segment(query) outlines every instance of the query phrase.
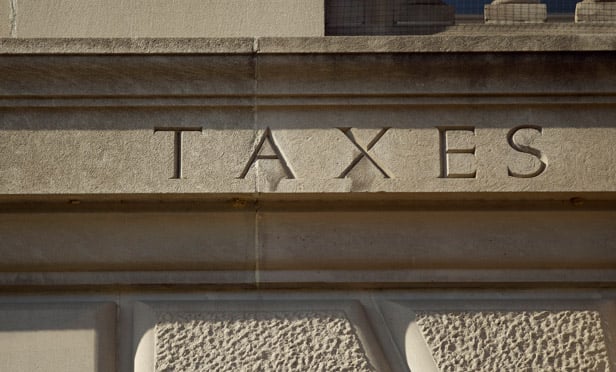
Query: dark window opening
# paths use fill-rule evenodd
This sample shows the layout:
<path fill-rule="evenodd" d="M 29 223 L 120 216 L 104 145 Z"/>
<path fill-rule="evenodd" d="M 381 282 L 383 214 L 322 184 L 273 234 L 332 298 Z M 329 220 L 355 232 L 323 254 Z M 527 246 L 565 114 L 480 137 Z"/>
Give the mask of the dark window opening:
<path fill-rule="evenodd" d="M 573 24 L 577 5 L 581 0 L 545 0 L 534 2 L 527 0 L 441 0 L 325 0 L 326 35 L 384 35 L 429 34 L 439 32 L 466 25 L 516 25 L 520 27 L 536 27 L 541 24 L 568 23 Z M 616 14 L 613 21 L 601 24 L 616 28 Z"/>

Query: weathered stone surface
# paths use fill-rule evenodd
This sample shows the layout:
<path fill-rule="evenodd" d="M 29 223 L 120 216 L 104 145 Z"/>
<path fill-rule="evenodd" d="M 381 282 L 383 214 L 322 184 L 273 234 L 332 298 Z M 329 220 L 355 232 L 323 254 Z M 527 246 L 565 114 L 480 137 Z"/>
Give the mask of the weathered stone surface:
<path fill-rule="evenodd" d="M 156 326 L 156 371 L 208 370 L 280 370 L 299 371 L 318 370 L 329 371 L 336 370 L 375 371 L 364 352 L 352 325 L 343 312 L 309 311 L 297 312 L 254 312 L 168 313 L 158 314 L 158 322 Z"/>
<path fill-rule="evenodd" d="M 13 7 L 14 2 L 10 1 L 3 1 L 0 5 L 0 38 L 10 37 L 14 25 L 15 19 L 14 9 Z"/>
<path fill-rule="evenodd" d="M 515 52 L 560 51 L 572 50 L 585 51 L 613 50 L 615 42 L 613 36 L 608 34 L 592 34 L 591 29 L 580 35 L 579 27 L 575 32 L 565 29 L 557 29 L 552 32 L 546 32 L 546 27 L 550 28 L 552 24 L 541 24 L 542 28 L 533 30 L 533 24 L 528 24 L 521 28 L 515 25 L 503 32 L 506 25 L 484 25 L 480 28 L 475 27 L 464 31 L 464 35 L 443 33 L 435 35 L 411 36 L 380 36 L 376 37 L 362 36 L 340 36 L 333 38 L 274 38 L 264 37 L 257 39 L 259 53 L 265 54 L 272 53 L 299 53 L 303 54 L 316 53 L 396 53 L 455 52 Z"/>
<path fill-rule="evenodd" d="M 480 343 L 481 333 L 466 332 L 484 325 L 496 339 L 504 333 L 549 363 L 600 368 L 614 365 L 614 290 L 589 290 L 616 284 L 615 232 L 614 197 L 614 53 L 418 53 L 286 55 L 256 52 L 230 55 L 119 55 L 143 48 L 138 42 L 121 46 L 113 56 L 2 56 L 0 91 L 0 254 L 0 284 L 18 299 L 33 288 L 61 290 L 41 297 L 70 302 L 61 294 L 87 288 L 86 297 L 113 296 L 121 309 L 82 317 L 84 311 L 68 311 L 70 320 L 48 317 L 31 304 L 6 317 L 9 331 L 4 332 L 9 370 L 36 370 L 40 361 L 49 369 L 67 370 L 63 360 L 20 354 L 12 327 L 24 323 L 32 351 L 68 345 L 56 354 L 73 356 L 81 370 L 115 370 L 113 365 L 94 366 L 95 355 L 115 361 L 115 351 L 95 349 L 93 340 L 118 327 L 118 372 L 197 368 L 219 362 L 210 345 L 220 346 L 227 355 L 245 351 L 252 366 L 281 370 L 266 357 L 292 364 L 298 354 L 297 369 L 306 371 L 316 363 L 380 371 L 431 371 L 450 365 L 433 345 L 461 343 L 460 349 Z M 468 362 L 490 367 L 521 354 L 514 345 L 498 339 L 499 350 Z M 219 291 L 227 283 L 236 289 L 361 287 L 359 291 Z M 226 200 L 224 209 L 205 211 L 183 203 Z M 422 287 L 422 291 L 368 292 L 366 287 Z M 51 323 L 65 329 L 38 344 Z M 525 286 L 525 290 L 484 290 L 484 286 Z M 493 325 L 504 319 L 518 325 L 505 331 Z M 133 198 L 159 205 L 140 211 Z M 452 314 L 452 327 L 440 324 L 439 314 Z M 441 199 L 441 204 L 414 203 L 429 198 Z M 204 284 L 214 284 L 216 292 L 201 292 Z M 551 368 L 535 358 L 527 365 Z M 535 331 L 546 348 L 530 339 Z M 304 196 L 309 207 L 292 203 Z M 433 285 L 456 290 L 424 290 Z M 339 342 L 339 350 L 319 340 Z M 539 200 L 538 207 L 517 199 Z M 191 129 L 178 137 L 176 128 Z M 104 50 L 88 46 L 87 53 Z M 460 290 L 465 285 L 482 290 Z M 46 48 L 31 46 L 37 54 Z M 401 306 L 380 306 L 383 301 Z"/>
<path fill-rule="evenodd" d="M 397 347 L 406 358 L 411 370 L 434 371 L 552 370 L 556 371 L 565 370 L 612 371 L 616 365 L 616 361 L 613 357 L 613 298 L 609 294 L 583 299 L 579 294 L 536 290 L 519 292 L 503 292 L 467 293 L 449 291 L 404 298 L 394 296 L 379 304 L 388 328 Z"/>
<path fill-rule="evenodd" d="M 73 372 L 92 371 L 102 372 L 115 370 L 115 317 L 116 313 L 114 304 L 110 303 L 44 303 L 16 304 L 0 303 L 0 364 L 5 371 L 30 371 Z"/>
<path fill-rule="evenodd" d="M 614 212 L 498 211 L 422 211 L 408 212 L 380 210 L 377 214 L 369 211 L 337 212 L 322 210 L 304 212 L 264 211 L 258 215 L 260 268 L 265 271 L 299 271 L 295 280 L 300 280 L 302 271 L 322 270 L 422 270 L 449 269 L 453 270 L 486 269 L 497 271 L 507 277 L 506 270 L 519 269 L 529 270 L 568 269 L 612 269 L 616 261 L 613 244 L 616 229 Z"/>
<path fill-rule="evenodd" d="M 550 108 L 537 108 L 527 111 L 488 108 L 482 110 L 409 107 L 392 111 L 365 108 L 361 109 L 346 108 L 341 111 L 285 110 L 261 110 L 258 125 L 269 127 L 294 176 L 264 170 L 264 177 L 271 176 L 281 181 L 258 190 L 262 192 L 312 192 L 316 193 L 337 192 L 480 192 L 613 191 L 616 184 L 611 139 L 616 133 L 608 122 L 610 116 L 582 114 L 573 110 L 567 116 L 568 125 Z M 540 149 L 539 157 L 515 150 L 509 142 L 508 136 L 519 145 Z M 590 115 L 600 128 L 581 128 L 581 123 L 588 120 Z M 533 128 L 516 125 L 521 122 L 547 123 Z M 464 143 L 457 144 L 455 136 L 464 136 Z M 455 153 L 461 150 L 470 150 L 463 154 Z M 458 125 L 462 121 L 473 125 Z M 278 161 L 260 161 L 270 164 Z"/>
<path fill-rule="evenodd" d="M 205 225 L 221 211 L 206 215 L 176 214 L 186 225 L 176 226 L 162 206 L 152 218 L 129 213 L 125 216 L 87 208 L 47 214 L 47 207 L 6 214 L 6 272 L 29 272 L 27 278 L 2 274 L 1 283 L 88 283 L 86 272 L 52 273 L 53 267 L 109 270 L 94 279 L 109 284 L 129 284 L 132 277 L 121 270 L 165 270 L 164 261 L 179 271 L 243 271 L 251 285 L 291 283 L 381 283 L 538 282 L 613 283 L 613 204 L 584 205 L 584 199 L 612 201 L 616 196 L 616 166 L 614 112 L 616 81 L 613 53 L 358 53 L 282 54 L 270 53 L 170 55 L 126 55 L 137 43 L 122 46 L 116 55 L 6 55 L 0 58 L 0 66 L 9 73 L 0 75 L 0 198 L 4 208 L 19 201 L 92 202 L 179 201 L 237 200 L 251 211 Z M 513 201 L 523 199 L 559 201 L 542 211 L 510 202 L 504 211 L 476 210 L 484 199 Z M 423 213 L 410 200 L 471 200 L 477 202 Z M 312 210 L 266 209 L 267 201 L 303 199 L 321 203 Z M 345 212 L 324 203 L 342 200 L 375 202 L 371 206 L 347 204 Z M 99 256 L 82 248 L 81 239 L 111 253 Z M 27 231 L 49 230 L 50 251 L 43 238 Z M 176 258 L 167 250 L 175 241 L 183 244 Z M 137 227 L 134 234 L 121 227 L 122 218 Z M 382 211 L 381 199 L 390 201 L 379 222 L 375 212 Z M 144 244 L 130 252 L 127 240 Z M 113 237 L 117 227 L 126 241 Z M 67 235 L 73 224 L 81 230 Z M 562 66 L 571 72 L 563 80 Z M 163 235 L 166 223 L 174 229 Z M 93 220 L 101 230 L 84 222 Z M 36 278 L 37 267 L 46 272 Z M 101 231 L 109 236 L 94 239 Z M 155 246 L 148 255 L 144 246 Z M 402 208 L 391 204 L 406 201 Z"/>
<path fill-rule="evenodd" d="M 153 1 L 138 1 L 109 3 L 103 0 L 57 0 L 44 3 L 29 0 L 20 1 L 17 10 L 18 23 L 15 35 L 22 38 L 39 37 L 79 37 L 83 38 L 100 37 L 223 37 L 246 36 L 322 36 L 324 28 L 323 2 L 314 0 L 279 0 L 255 1 L 235 0 L 225 1 L 209 0 L 205 1 L 197 0 L 173 2 L 159 0 Z"/>
<path fill-rule="evenodd" d="M 130 212 L 126 213 L 4 213 L 0 214 L 0 251 L 3 257 L 0 271 L 54 271 L 159 270 L 233 270 L 242 271 L 246 281 L 252 281 L 255 262 L 253 243 L 254 239 L 253 214 L 238 212 L 196 212 L 182 213 Z"/>
<path fill-rule="evenodd" d="M 599 80 L 592 77 L 599 71 L 608 71 L 613 63 L 610 54 L 597 53 L 585 62 L 579 55 L 563 54 L 559 60 L 540 54 L 507 57 L 500 55 L 389 54 L 385 55 L 299 55 L 101 56 L 9 56 L 1 58 L 0 65 L 11 72 L 0 77 L 3 98 L 0 121 L 0 195 L 135 194 L 209 194 L 386 192 L 390 193 L 461 192 L 470 193 L 615 192 L 612 109 L 616 77 L 610 74 Z M 562 63 L 580 67 L 564 81 L 556 72 Z M 516 72 L 510 72 L 509 64 L 516 63 Z M 376 68 L 382 73 L 370 74 Z"/>
<path fill-rule="evenodd" d="M 222 56 L 216 52 L 205 55 L 150 55 L 146 56 L 128 55 L 102 56 L 35 56 L 13 55 L 0 57 L 0 68 L 11 73 L 0 76 L 1 92 L 6 99 L 4 107 L 34 107 L 38 106 L 63 108 L 80 107 L 158 107 L 180 102 L 170 100 L 185 98 L 182 106 L 186 108 L 194 106 L 194 99 L 214 98 L 219 100 L 211 100 L 219 109 L 230 106 L 223 98 L 248 96 L 254 93 L 254 64 L 251 56 L 236 54 Z M 129 45 L 117 49 L 122 53 L 129 53 L 133 47 Z M 213 106 L 203 99 L 199 106 Z M 95 125 L 96 121 L 88 120 L 87 128 Z"/>
<path fill-rule="evenodd" d="M 61 38 L 6 38 L 0 39 L 0 54 L 24 55 L 43 54 L 103 54 L 111 55 L 134 54 L 281 54 L 290 54 L 385 53 L 484 52 L 599 51 L 612 51 L 615 40 L 609 25 L 601 25 L 602 33 L 593 34 L 585 30 L 583 34 L 567 32 L 567 29 L 556 29 L 543 35 L 527 35 L 531 32 L 546 32 L 552 24 L 536 25 L 528 24 L 523 29 L 513 25 L 510 29 L 502 25 L 485 25 L 479 30 L 485 30 L 464 35 L 449 33 L 426 36 L 362 36 L 326 38 L 320 37 L 273 37 L 245 38 Z M 577 25 L 576 32 L 587 29 L 582 25 Z M 506 34 L 495 33 L 504 29 L 508 30 Z M 594 29 L 600 28 L 594 24 Z"/>
<path fill-rule="evenodd" d="M 29 38 L 0 38 L 0 55 L 11 54 L 53 54 L 57 55 L 70 54 L 78 54 L 82 55 L 95 54 L 119 55 L 124 54 L 253 54 L 368 53 L 485 52 L 599 51 L 613 51 L 616 40 L 612 32 L 616 30 L 608 24 L 601 25 L 602 33 L 596 33 L 598 25 L 591 25 L 587 28 L 582 24 L 567 28 L 556 22 L 538 25 L 528 24 L 523 27 L 500 25 L 484 25 L 480 28 L 476 27 L 433 35 L 411 36 L 355 36 L 323 37 L 277 37 L 237 38 Z"/>
<path fill-rule="evenodd" d="M 421 290 L 414 291 L 260 291 L 246 292 L 144 293 L 123 295 L 125 310 L 130 310 L 129 304 L 134 300 L 134 370 L 138 372 L 156 370 L 195 370 L 206 369 L 229 370 L 294 369 L 303 370 L 338 370 L 357 361 L 352 370 L 374 369 L 378 371 L 421 372 L 484 370 L 569 370 L 612 371 L 616 361 L 612 356 L 615 331 L 613 326 L 614 292 L 610 290 L 468 290 Z"/>
<path fill-rule="evenodd" d="M 240 369 L 257 370 L 276 361 L 285 362 L 281 369 L 292 369 L 292 359 L 297 358 L 298 370 L 320 370 L 319 363 L 332 363 L 334 371 L 355 361 L 371 370 L 405 372 L 412 371 L 521 369 L 560 370 L 612 371 L 616 365 L 614 342 L 615 292 L 610 289 L 595 290 L 545 289 L 520 290 L 488 289 L 362 291 L 152 291 L 133 288 L 108 292 L 86 292 L 77 297 L 59 293 L 4 292 L 0 300 L 0 340 L 2 361 L 21 364 L 2 364 L 14 370 L 42 371 L 69 370 L 117 371 L 192 370 L 211 369 L 202 365 L 219 362 L 218 370 Z M 71 359 L 58 358 L 68 348 Z M 43 353 L 55 349 L 55 359 Z M 242 356 L 234 360 L 229 358 L 241 352 Z M 224 367 L 237 362 L 238 368 Z M 32 353 L 25 357 L 29 346 Z"/>
<path fill-rule="evenodd" d="M 451 200 L 433 206 L 436 211 L 416 210 L 379 210 L 378 214 L 361 202 L 348 201 L 343 204 L 356 211 L 332 211 L 325 208 L 332 203 L 306 202 L 319 208 L 292 210 L 284 203 L 273 210 L 265 201 L 254 205 L 250 201 L 230 200 L 218 209 L 200 210 L 205 203 L 182 202 L 178 208 L 166 202 L 149 201 L 151 211 L 139 211 L 140 206 L 117 206 L 74 200 L 74 204 L 62 203 L 59 211 L 16 210 L 0 213 L 0 253 L 4 258 L 0 267 L 0 285 L 15 286 L 170 284 L 204 284 L 262 286 L 298 285 L 343 286 L 365 283 L 375 286 L 406 286 L 424 283 L 576 283 L 614 283 L 614 213 L 610 211 L 594 211 L 576 207 L 550 211 L 535 210 L 513 211 L 510 204 L 499 210 L 472 211 L 451 209 Z M 190 203 L 202 206 L 191 210 Z"/>
<path fill-rule="evenodd" d="M 0 160 L 0 187 L 6 190 L 15 187 L 16 193 L 24 194 L 73 193 L 78 194 L 101 193 L 149 193 L 153 192 L 174 193 L 250 193 L 254 191 L 254 179 L 237 179 L 250 155 L 250 146 L 254 137 L 250 110 L 228 110 L 201 108 L 193 108 L 180 111 L 143 109 L 92 111 L 86 108 L 64 112 L 41 110 L 27 113 L 20 110 L 2 114 L 3 129 L 0 136 L 0 152 L 12 152 L 13 156 Z M 185 129 L 181 140 L 181 155 L 176 154 L 180 147 L 176 142 L 174 128 Z"/>
<path fill-rule="evenodd" d="M 310 55 L 294 54 L 285 55 L 273 54 L 259 55 L 257 67 L 259 83 L 257 92 L 261 95 L 277 95 L 296 104 L 306 102 L 308 97 L 330 110 L 343 108 L 352 103 L 368 106 L 386 102 L 399 108 L 406 102 L 412 102 L 427 110 L 439 103 L 457 104 L 458 109 L 474 107 L 479 112 L 498 108 L 489 104 L 508 103 L 520 109 L 523 104 L 548 105 L 558 113 L 556 104 L 563 103 L 558 109 L 566 109 L 569 104 L 579 104 L 585 101 L 572 100 L 574 91 L 586 91 L 596 94 L 614 91 L 616 84 L 616 76 L 612 73 L 614 56 L 610 53 L 521 53 L 517 54 L 497 53 L 437 53 L 433 54 L 413 53 L 393 53 L 365 55 L 337 55 L 333 53 L 315 53 Z M 558 73 L 565 66 L 569 66 L 567 79 L 563 79 Z M 268 101 L 266 96 L 258 102 L 264 106 Z M 388 107 L 387 114 L 397 112 Z M 595 104 L 602 96 L 594 96 Z M 584 110 L 592 108 L 586 103 Z M 429 116 L 439 120 L 432 112 Z M 460 125 L 473 125 L 466 121 Z M 596 77 L 601 70 L 601 79 Z M 441 112 L 446 107 L 437 107 Z M 502 92 L 517 94 L 512 96 Z M 345 101 L 337 101 L 338 96 Z"/>
<path fill-rule="evenodd" d="M 351 302 L 322 301 L 316 302 L 268 301 L 250 302 L 233 301 L 219 302 L 147 303 L 138 305 L 134 316 L 139 318 L 134 335 L 139 338 L 135 371 L 155 370 L 160 371 L 170 371 L 212 369 L 221 370 L 261 370 L 282 369 L 296 371 L 317 370 L 388 371 L 389 367 L 383 358 L 358 304 Z"/>
<path fill-rule="evenodd" d="M 259 125 L 268 126 L 258 132 L 250 129 L 252 114 L 247 110 L 188 109 L 181 111 L 131 109 L 123 112 L 112 110 L 96 113 L 83 109 L 60 112 L 54 110 L 6 111 L 1 120 L 0 150 L 4 156 L 0 160 L 0 195 L 49 194 L 162 194 L 173 193 L 206 194 L 381 192 L 397 193 L 456 192 L 568 192 L 616 192 L 616 155 L 611 144 L 616 138 L 616 129 L 609 126 L 610 111 L 597 109 L 593 114 L 572 108 L 567 110 L 567 123 L 556 124 L 561 117 L 550 109 L 516 110 L 518 117 L 511 116 L 514 110 L 482 110 L 458 109 L 446 111 L 415 109 L 396 110 L 383 119 L 382 110 L 349 110 L 341 121 L 338 113 L 300 112 L 292 119 L 295 112 L 262 112 Z M 281 155 L 268 154 L 259 144 L 267 128 L 272 129 L 263 146 L 276 146 Z M 462 115 L 471 126 L 457 126 Z M 596 124 L 591 128 L 578 127 L 591 120 Z M 518 124 L 524 122 L 538 123 L 531 128 Z M 181 150 L 175 139 L 181 129 Z M 460 145 L 454 137 L 463 135 L 465 139 Z M 309 128 L 317 123 L 320 128 Z"/>
<path fill-rule="evenodd" d="M 24 38 L 0 38 L 0 54 L 78 54 L 82 55 L 93 54 L 104 54 L 108 55 L 129 54 L 242 54 L 254 53 L 255 38 L 233 38 L 229 37 L 221 38 L 198 38 L 193 38 Z"/>
<path fill-rule="evenodd" d="M 473 312 L 451 313 L 418 313 L 416 321 L 432 352 L 440 371 L 471 371 L 520 370 L 564 371 L 609 371 L 610 367 L 600 314 L 595 311 L 537 311 L 535 312 Z"/>

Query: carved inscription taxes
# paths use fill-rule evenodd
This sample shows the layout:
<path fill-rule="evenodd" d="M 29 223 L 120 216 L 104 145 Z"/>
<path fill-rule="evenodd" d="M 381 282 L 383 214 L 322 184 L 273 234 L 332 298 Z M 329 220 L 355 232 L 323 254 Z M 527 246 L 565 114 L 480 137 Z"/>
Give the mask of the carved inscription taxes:
<path fill-rule="evenodd" d="M 154 129 L 154 133 L 162 131 L 163 132 L 174 132 L 174 167 L 173 176 L 171 179 L 182 179 L 182 148 L 183 132 L 202 132 L 202 127 L 158 127 Z"/>
<path fill-rule="evenodd" d="M 440 151 L 441 167 L 440 178 L 475 178 L 477 173 L 476 171 L 465 173 L 461 173 L 451 172 L 449 169 L 449 154 L 469 154 L 474 156 L 476 150 L 475 146 L 468 148 L 449 148 L 447 141 L 447 132 L 462 131 L 471 132 L 474 136 L 475 132 L 474 127 L 438 127 L 440 143 Z"/>
<path fill-rule="evenodd" d="M 536 131 L 542 134 L 542 128 L 538 126 L 530 125 L 516 127 L 510 130 L 507 135 L 507 140 L 510 146 L 517 151 L 524 153 L 530 154 L 536 157 L 540 161 L 540 165 L 536 171 L 524 174 L 515 172 L 508 168 L 508 175 L 512 177 L 521 178 L 532 178 L 536 177 L 545 171 L 547 167 L 547 157 L 539 150 L 532 147 L 521 144 L 516 141 L 514 137 L 517 132 L 523 129 L 531 129 Z"/>
<path fill-rule="evenodd" d="M 376 160 L 368 153 L 390 128 L 385 128 L 381 129 L 377 135 L 367 144 L 366 148 L 362 147 L 356 140 L 352 132 L 352 128 L 338 128 L 355 146 L 361 153 L 355 158 L 347 168 L 342 172 L 338 178 L 345 178 L 356 165 L 364 158 L 368 159 L 380 172 L 385 178 L 391 178 L 389 174 L 386 172 L 382 166 L 378 164 Z"/>
<path fill-rule="evenodd" d="M 466 156 L 475 159 L 477 146 L 472 141 L 477 135 L 475 126 L 447 126 L 434 128 L 438 134 L 439 148 L 440 173 L 435 177 L 445 179 L 471 179 L 476 178 L 478 172 L 475 168 L 463 170 L 452 169 L 452 165 L 458 157 Z M 519 137 L 524 132 L 528 138 L 529 132 L 535 135 L 543 136 L 543 130 L 540 126 L 532 125 L 522 125 L 510 129 L 503 140 L 507 143 L 509 147 L 517 152 L 533 156 L 537 164 L 534 170 L 525 172 L 513 170 L 510 166 L 506 167 L 507 175 L 512 178 L 532 178 L 537 177 L 544 173 L 548 166 L 548 158 L 542 151 L 521 141 Z M 296 179 L 296 176 L 274 136 L 272 130 L 268 127 L 263 132 L 258 139 L 240 174 L 235 177 L 239 179 L 245 179 L 250 171 L 256 166 L 259 161 L 277 161 L 282 168 L 286 179 Z M 360 152 L 339 174 L 338 179 L 347 178 L 353 169 L 364 159 L 376 169 L 384 179 L 391 179 L 396 177 L 370 152 L 380 140 L 390 132 L 391 127 L 380 128 L 368 143 L 360 143 L 350 127 L 336 129 Z M 183 171 L 182 150 L 183 132 L 203 132 L 203 127 L 156 127 L 153 132 L 172 132 L 174 137 L 173 156 L 174 160 L 173 175 L 170 179 L 183 179 Z M 452 144 L 449 139 L 450 135 L 463 135 L 471 139 L 469 145 Z"/>
<path fill-rule="evenodd" d="M 286 160 L 282 154 L 278 146 L 272 136 L 270 128 L 266 128 L 250 158 L 244 169 L 238 178 L 239 179 L 244 179 L 253 165 L 254 165 L 257 160 L 277 160 L 281 165 L 288 179 L 294 179 L 295 177 Z M 261 154 L 261 153 L 266 142 L 274 153 L 273 155 Z"/>

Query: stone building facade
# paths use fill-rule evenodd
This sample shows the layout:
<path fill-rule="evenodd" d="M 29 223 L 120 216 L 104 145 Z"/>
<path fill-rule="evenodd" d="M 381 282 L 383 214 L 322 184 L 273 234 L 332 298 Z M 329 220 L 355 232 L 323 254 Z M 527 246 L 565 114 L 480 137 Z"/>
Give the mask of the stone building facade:
<path fill-rule="evenodd" d="M 471 27 L 456 23 L 425 35 L 325 36 L 327 8 L 323 0 L 134 1 L 5 0 L 0 5 L 0 113 L 0 371 L 616 371 L 616 35 L 605 10 L 601 20 L 584 18 L 569 24 L 512 20 Z M 489 6 L 517 9 L 530 4 L 494 3 Z M 612 3 L 587 3 L 583 6 L 607 9 Z"/>

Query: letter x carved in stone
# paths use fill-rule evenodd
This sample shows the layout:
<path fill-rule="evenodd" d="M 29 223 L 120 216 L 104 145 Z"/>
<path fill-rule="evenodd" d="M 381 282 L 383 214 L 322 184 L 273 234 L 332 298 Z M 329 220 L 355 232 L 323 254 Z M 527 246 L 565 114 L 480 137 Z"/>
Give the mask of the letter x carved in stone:
<path fill-rule="evenodd" d="M 369 142 L 365 148 L 358 143 L 355 138 L 351 130 L 353 128 L 338 128 L 354 145 L 360 152 L 360 153 L 350 164 L 337 178 L 346 178 L 352 169 L 364 158 L 370 161 L 380 172 L 386 179 L 392 178 L 385 170 L 369 153 L 369 152 L 390 128 L 386 127 L 381 129 L 377 135 Z"/>

